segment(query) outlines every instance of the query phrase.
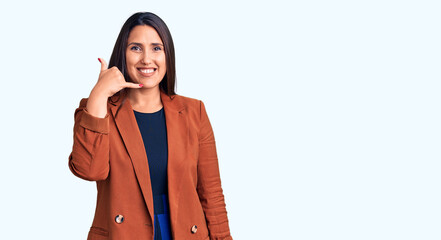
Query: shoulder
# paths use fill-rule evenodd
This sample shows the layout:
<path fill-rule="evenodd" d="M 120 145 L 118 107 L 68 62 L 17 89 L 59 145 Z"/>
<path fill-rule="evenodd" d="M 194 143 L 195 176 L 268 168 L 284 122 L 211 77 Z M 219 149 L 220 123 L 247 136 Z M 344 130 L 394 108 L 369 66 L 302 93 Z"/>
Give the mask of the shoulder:
<path fill-rule="evenodd" d="M 175 100 L 176 100 L 182 104 L 183 108 L 184 108 L 190 113 L 192 113 L 198 116 L 200 116 L 202 112 L 205 112 L 205 106 L 203 100 L 200 99 L 181 95 L 177 94 L 173 96 Z"/>
<path fill-rule="evenodd" d="M 181 102 L 186 106 L 187 106 L 191 107 L 195 105 L 199 105 L 201 101 L 202 100 L 190 97 L 177 94 L 173 96 L 177 100 Z"/>
<path fill-rule="evenodd" d="M 188 96 L 181 95 L 179 94 L 175 94 L 177 95 L 173 95 L 174 100 L 175 99 L 182 104 L 187 107 L 199 107 L 202 101 L 201 99 L 196 98 Z"/>

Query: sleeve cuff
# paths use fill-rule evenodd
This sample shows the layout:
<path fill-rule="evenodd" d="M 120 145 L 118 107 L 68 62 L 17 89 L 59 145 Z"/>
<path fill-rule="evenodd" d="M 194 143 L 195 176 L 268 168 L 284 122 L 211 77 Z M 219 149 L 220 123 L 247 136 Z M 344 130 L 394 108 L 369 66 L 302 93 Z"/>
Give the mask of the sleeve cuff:
<path fill-rule="evenodd" d="M 86 108 L 83 109 L 84 112 L 81 117 L 80 124 L 81 126 L 92 131 L 99 132 L 99 133 L 108 134 L 109 130 L 109 114 L 108 114 L 103 118 L 99 118 L 94 116 L 87 112 Z"/>

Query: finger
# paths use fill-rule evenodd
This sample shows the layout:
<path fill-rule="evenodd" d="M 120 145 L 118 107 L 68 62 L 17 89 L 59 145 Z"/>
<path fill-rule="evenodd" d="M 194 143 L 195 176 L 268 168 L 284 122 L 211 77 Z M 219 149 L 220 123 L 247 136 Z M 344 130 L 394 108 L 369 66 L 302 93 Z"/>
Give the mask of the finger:
<path fill-rule="evenodd" d="M 106 61 L 102 58 L 98 58 L 99 62 L 100 60 L 101 66 L 101 71 L 103 71 L 107 69 L 108 67 Z"/>
<path fill-rule="evenodd" d="M 142 88 L 143 86 L 143 84 L 130 83 L 128 82 L 124 84 L 124 88 Z"/>

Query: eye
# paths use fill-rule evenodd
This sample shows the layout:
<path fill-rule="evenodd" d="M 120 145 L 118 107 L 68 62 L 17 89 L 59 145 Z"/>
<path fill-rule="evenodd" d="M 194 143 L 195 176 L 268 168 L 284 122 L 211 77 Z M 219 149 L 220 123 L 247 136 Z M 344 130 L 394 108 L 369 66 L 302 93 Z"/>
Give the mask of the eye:
<path fill-rule="evenodd" d="M 133 46 L 129 49 L 136 51 L 140 51 L 142 49 L 138 46 Z"/>
<path fill-rule="evenodd" d="M 158 46 L 157 45 L 154 49 L 155 51 L 159 51 L 163 49 L 162 48 Z"/>

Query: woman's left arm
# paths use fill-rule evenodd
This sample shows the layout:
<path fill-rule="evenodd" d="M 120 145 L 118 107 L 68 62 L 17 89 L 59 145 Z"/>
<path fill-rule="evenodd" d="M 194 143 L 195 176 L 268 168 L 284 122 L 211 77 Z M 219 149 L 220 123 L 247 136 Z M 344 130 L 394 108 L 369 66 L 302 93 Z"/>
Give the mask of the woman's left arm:
<path fill-rule="evenodd" d="M 207 224 L 210 234 L 210 240 L 232 240 L 230 232 L 226 208 L 221 182 L 214 135 L 208 116 L 205 109 L 204 103 L 200 100 L 200 120 L 199 143 L 198 176 L 198 184 L 197 189 L 200 200 L 205 213 Z"/>

